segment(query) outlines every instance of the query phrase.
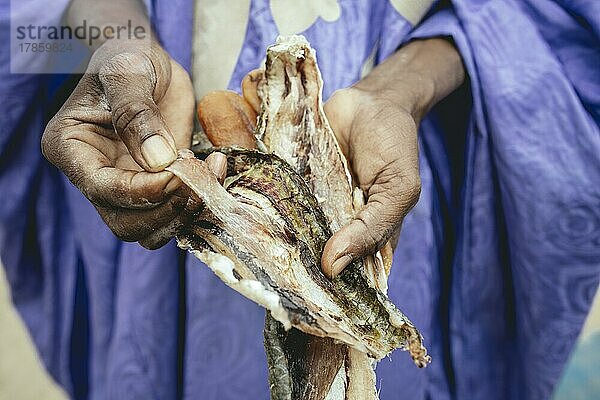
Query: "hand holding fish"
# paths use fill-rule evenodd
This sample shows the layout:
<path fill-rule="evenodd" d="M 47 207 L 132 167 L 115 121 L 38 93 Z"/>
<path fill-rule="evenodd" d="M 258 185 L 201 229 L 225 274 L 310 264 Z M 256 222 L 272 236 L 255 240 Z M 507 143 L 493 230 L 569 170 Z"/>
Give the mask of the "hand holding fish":
<path fill-rule="evenodd" d="M 327 243 L 322 259 L 323 270 L 330 276 L 336 276 L 352 261 L 381 249 L 388 240 L 397 241 L 402 220 L 417 202 L 421 189 L 419 171 L 417 131 L 421 119 L 431 107 L 459 86 L 464 80 L 464 70 L 458 53 L 452 44 L 442 38 L 411 42 L 405 46 L 352 87 L 335 92 L 325 105 L 325 112 L 354 176 L 355 183 L 366 193 L 368 202 L 352 221 L 337 232 Z"/>

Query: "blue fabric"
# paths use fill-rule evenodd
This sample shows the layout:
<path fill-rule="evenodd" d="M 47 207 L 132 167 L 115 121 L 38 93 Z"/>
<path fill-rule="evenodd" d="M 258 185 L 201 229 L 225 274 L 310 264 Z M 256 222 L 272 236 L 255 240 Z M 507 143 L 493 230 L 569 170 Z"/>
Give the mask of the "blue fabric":
<path fill-rule="evenodd" d="M 597 71 L 600 59 L 598 1 L 504 1 L 466 0 L 453 2 L 453 7 L 437 11 L 415 29 L 385 0 L 359 1 L 340 0 L 341 18 L 333 23 L 318 19 L 304 34 L 315 45 L 325 83 L 325 96 L 358 80 L 363 62 L 377 45 L 377 61 L 385 60 L 403 41 L 432 36 L 451 36 L 461 53 L 470 78 L 467 86 L 435 108 L 420 128 L 422 190 L 420 201 L 405 221 L 390 281 L 390 296 L 421 328 L 434 362 L 425 370 L 416 370 L 405 353 L 395 352 L 378 366 L 382 399 L 547 399 L 565 364 L 598 285 L 600 263 L 600 137 L 598 128 L 600 81 Z M 224 286 L 203 264 L 177 250 L 173 243 L 155 252 L 117 241 L 85 198 L 39 154 L 39 141 L 49 104 L 49 77 L 8 74 L 9 48 L 0 48 L 0 93 L 4 102 L 0 114 L 0 250 L 16 303 L 50 372 L 74 397 L 96 399 L 262 399 L 268 397 L 266 362 L 262 346 L 263 310 Z M 191 1 L 152 0 L 153 22 L 167 50 L 183 65 L 190 68 Z M 267 0 L 253 0 L 245 42 L 229 86 L 237 90 L 244 73 L 258 66 L 277 32 Z M 5 4 L 0 5 L 0 38 L 8 44 L 9 11 Z M 89 382 L 73 384 L 73 378 L 87 375 Z M 73 369 L 88 366 L 84 374 Z M 52 10 L 58 19 L 63 9 Z M 89 340 L 80 340 L 89 329 Z"/>

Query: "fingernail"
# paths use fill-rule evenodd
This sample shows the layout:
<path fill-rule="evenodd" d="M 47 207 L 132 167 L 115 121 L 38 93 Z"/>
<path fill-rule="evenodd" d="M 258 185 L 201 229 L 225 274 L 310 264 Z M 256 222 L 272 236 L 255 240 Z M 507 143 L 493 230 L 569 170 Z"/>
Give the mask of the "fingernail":
<path fill-rule="evenodd" d="M 217 177 L 220 182 L 224 179 L 227 172 L 227 157 L 223 154 L 219 152 L 213 152 L 207 160 L 209 167 Z"/>
<path fill-rule="evenodd" d="M 181 186 L 182 182 L 178 177 L 173 177 L 168 183 L 165 188 L 164 191 L 166 194 L 170 194 L 174 192 Z"/>
<path fill-rule="evenodd" d="M 335 261 L 333 262 L 331 270 L 332 278 L 334 278 L 350 264 L 353 258 L 349 255 L 343 255 Z"/>
<path fill-rule="evenodd" d="M 173 149 L 161 135 L 153 135 L 147 139 L 142 143 L 141 152 L 145 160 L 152 169 L 161 169 L 171 164 L 176 159 L 176 155 Z"/>

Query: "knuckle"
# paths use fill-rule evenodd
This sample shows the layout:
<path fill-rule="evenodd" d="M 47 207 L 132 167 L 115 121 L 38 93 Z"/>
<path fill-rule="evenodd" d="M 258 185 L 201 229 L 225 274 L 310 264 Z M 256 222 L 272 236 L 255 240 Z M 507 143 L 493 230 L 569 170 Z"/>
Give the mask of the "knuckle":
<path fill-rule="evenodd" d="M 422 184 L 420 176 L 417 170 L 412 172 L 404 175 L 402 178 L 401 190 L 406 201 L 406 205 L 408 209 L 412 208 L 419 200 L 422 188 Z"/>
<path fill-rule="evenodd" d="M 154 238 L 147 238 L 140 240 L 139 243 L 142 247 L 148 250 L 155 250 L 159 248 L 161 246 L 159 246 Z"/>
<path fill-rule="evenodd" d="M 363 250 L 368 253 L 375 252 L 385 240 L 385 234 L 384 230 L 377 226 L 378 224 L 374 222 L 380 220 L 371 209 L 367 208 L 357 215 L 356 220 L 358 223 L 362 225 L 362 233 L 361 237 Z"/>
<path fill-rule="evenodd" d="M 69 175 L 71 181 L 82 193 L 90 202 L 96 206 L 104 207 L 108 207 L 109 202 L 105 199 L 110 196 L 107 192 L 108 183 L 104 182 L 100 171 L 97 171 L 92 177 L 79 168 L 72 168 Z"/>
<path fill-rule="evenodd" d="M 157 116 L 152 104 L 148 101 L 130 101 L 116 107 L 113 111 L 113 123 L 117 131 L 129 136 L 136 134 L 140 131 L 143 121 L 147 121 Z M 140 140 L 142 141 L 156 132 L 148 132 L 144 129 L 140 134 Z"/>
<path fill-rule="evenodd" d="M 48 123 L 42 135 L 40 144 L 42 153 L 46 159 L 56 165 L 57 158 L 56 160 L 57 153 L 56 152 L 61 149 L 57 142 L 58 142 L 60 129 L 60 124 L 58 121 L 57 116 L 54 116 Z"/>
<path fill-rule="evenodd" d="M 96 205 L 95 196 L 96 189 L 94 185 L 89 185 L 89 178 L 78 161 L 73 158 L 72 152 L 68 150 L 69 146 L 68 142 L 61 134 L 62 124 L 56 115 L 47 125 L 41 139 L 41 152 L 46 159 L 64 173 L 69 180 L 84 194 L 84 196 Z"/>
<path fill-rule="evenodd" d="M 353 107 L 358 100 L 361 93 L 359 89 L 352 87 L 345 87 L 347 88 L 338 89 L 332 94 L 326 104 L 326 106 L 344 109 L 348 108 L 351 104 Z"/>
<path fill-rule="evenodd" d="M 41 150 L 43 155 L 48 161 L 53 162 L 53 146 L 55 139 L 52 134 L 48 130 L 48 126 L 43 134 L 41 140 Z"/>
<path fill-rule="evenodd" d="M 133 242 L 137 241 L 137 238 L 134 232 L 128 231 L 120 227 L 118 228 L 111 228 L 112 231 L 119 240 L 126 242 Z"/>
<path fill-rule="evenodd" d="M 171 238 L 163 235 L 150 235 L 150 236 L 139 241 L 139 244 L 143 247 L 149 250 L 155 250 L 159 248 L 164 246 L 170 239 Z"/>
<path fill-rule="evenodd" d="M 183 81 L 190 84 L 191 86 L 191 80 L 190 76 L 186 70 L 179 64 L 178 63 L 173 61 L 173 64 L 169 63 L 170 65 L 169 71 L 164 71 L 168 73 L 170 70 L 170 79 L 174 80 Z"/>
<path fill-rule="evenodd" d="M 329 99 L 329 102 L 334 103 L 341 100 L 342 99 L 346 96 L 348 95 L 349 88 L 343 88 L 342 89 L 338 89 L 334 91 L 331 95 Z"/>
<path fill-rule="evenodd" d="M 390 196 L 390 193 L 382 193 L 369 199 L 367 206 L 358 214 L 357 219 L 363 223 L 365 229 L 362 235 L 365 241 L 371 244 L 368 248 L 371 253 L 383 247 L 401 223 L 405 213 L 405 204 L 400 196 Z"/>
<path fill-rule="evenodd" d="M 153 68 L 147 56 L 142 53 L 134 51 L 127 51 L 112 56 L 102 63 L 99 69 L 98 74 L 101 82 L 110 84 L 113 79 L 119 79 L 120 77 L 124 77 L 137 75 L 142 76 L 153 76 Z"/>
<path fill-rule="evenodd" d="M 85 177 L 83 174 L 74 174 L 70 180 L 82 193 L 92 204 L 100 206 L 106 206 L 105 196 L 102 196 L 102 190 L 95 185 L 87 185 Z"/>
<path fill-rule="evenodd" d="M 108 221 L 104 220 L 115 236 L 120 240 L 126 242 L 134 242 L 139 239 L 136 231 L 128 227 L 121 223 L 115 218 L 112 218 Z"/>

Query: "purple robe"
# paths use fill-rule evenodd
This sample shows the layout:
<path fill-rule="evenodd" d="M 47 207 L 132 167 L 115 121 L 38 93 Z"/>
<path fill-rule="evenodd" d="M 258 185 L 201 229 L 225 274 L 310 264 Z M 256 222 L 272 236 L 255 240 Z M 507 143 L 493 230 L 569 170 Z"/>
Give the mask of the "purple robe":
<path fill-rule="evenodd" d="M 600 271 L 600 46 L 600 1 L 568 0 L 456 0 L 449 6 L 437 5 L 419 26 L 413 27 L 387 0 L 339 1 L 342 16 L 332 23 L 319 19 L 303 33 L 316 49 L 325 82 L 324 97 L 358 80 L 363 63 L 376 46 L 377 63 L 386 58 L 401 44 L 412 39 L 440 36 L 451 37 L 462 55 L 469 82 L 438 105 L 421 124 L 420 135 L 422 196 L 405 220 L 390 280 L 390 296 L 421 330 L 434 361 L 426 370 L 415 369 L 406 353 L 396 352 L 377 366 L 382 399 L 548 399 L 564 367 L 597 288 Z M 46 367 L 74 399 L 268 399 L 267 369 L 261 340 L 264 310 L 227 288 L 199 261 L 177 249 L 173 242 L 156 252 L 116 240 L 91 205 L 40 153 L 39 140 L 51 109 L 58 76 L 8 74 L 9 49 L 0 48 L 0 94 L 4 100 L 0 115 L 0 252 L 18 310 L 28 326 Z M 193 10 L 190 0 L 153 0 L 153 21 L 166 50 L 189 70 Z M 229 88 L 237 90 L 245 73 L 258 66 L 277 33 L 267 0 L 252 0 L 246 37 Z M 0 36 L 8 43 L 9 8 L 4 3 L 0 7 Z M 64 8 L 51 11 L 59 18 Z"/>

